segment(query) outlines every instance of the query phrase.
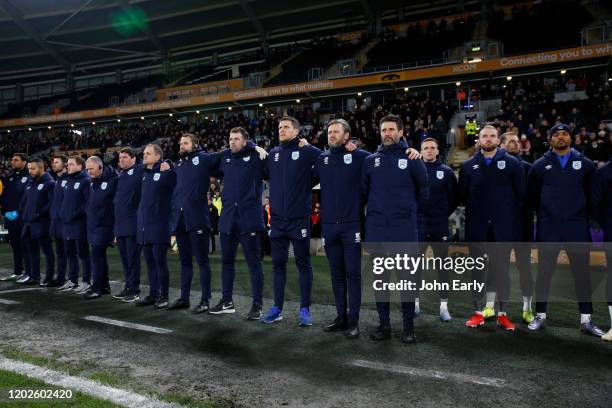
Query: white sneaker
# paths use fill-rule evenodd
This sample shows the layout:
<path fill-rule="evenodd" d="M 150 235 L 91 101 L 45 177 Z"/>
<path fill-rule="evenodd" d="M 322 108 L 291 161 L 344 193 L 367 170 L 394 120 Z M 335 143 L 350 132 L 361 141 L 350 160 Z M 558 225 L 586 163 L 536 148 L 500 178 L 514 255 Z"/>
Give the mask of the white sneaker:
<path fill-rule="evenodd" d="M 29 276 L 24 274 L 22 274 L 20 278 L 15 282 L 19 283 L 23 283 L 28 280 Z"/>
<path fill-rule="evenodd" d="M 600 337 L 605 341 L 612 341 L 612 327 L 607 333 Z"/>
<path fill-rule="evenodd" d="M 67 292 L 72 290 L 76 285 L 77 284 L 75 284 L 69 280 L 67 281 L 66 281 L 64 285 L 59 288 L 58 290 Z"/>
<path fill-rule="evenodd" d="M 78 286 L 73 289 L 73 292 L 76 294 L 83 294 L 89 290 L 91 286 L 91 285 L 85 282 L 83 282 Z"/>

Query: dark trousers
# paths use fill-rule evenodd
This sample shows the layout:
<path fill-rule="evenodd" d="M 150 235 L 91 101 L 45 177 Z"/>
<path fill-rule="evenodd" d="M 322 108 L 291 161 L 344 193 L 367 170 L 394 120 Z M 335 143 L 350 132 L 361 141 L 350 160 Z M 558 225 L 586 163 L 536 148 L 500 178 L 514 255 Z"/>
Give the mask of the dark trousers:
<path fill-rule="evenodd" d="M 125 288 L 130 290 L 136 294 L 140 293 L 141 254 L 141 246 L 137 243 L 136 236 L 124 236 L 117 238 L 119 251 L 124 272 Z"/>
<path fill-rule="evenodd" d="M 606 253 L 607 277 L 607 294 L 608 306 L 612 306 L 612 243 L 608 242 L 605 243 L 606 247 L 605 253 Z"/>
<path fill-rule="evenodd" d="M 42 248 L 46 262 L 46 272 L 44 281 L 49 282 L 53 280 L 54 271 L 55 257 L 51 243 L 51 239 L 48 237 L 44 237 L 32 238 L 30 233 L 28 230 L 23 237 L 23 241 L 30 263 L 30 272 L 29 276 L 36 281 L 40 281 L 40 251 Z"/>
<path fill-rule="evenodd" d="M 590 252 L 589 243 L 583 245 L 577 244 L 573 244 L 571 248 L 567 247 L 565 249 L 569 259 L 571 272 L 573 276 L 579 311 L 582 314 L 593 314 L 593 309 L 591 299 L 591 281 L 589 267 L 589 260 Z M 555 244 L 546 243 L 539 246 L 539 267 L 535 285 L 536 295 L 536 313 L 546 313 L 551 282 L 557 262 L 557 258 L 560 251 L 565 246 L 561 243 Z"/>
<path fill-rule="evenodd" d="M 431 246 L 433 257 L 443 259 L 448 256 L 448 251 L 449 245 L 448 241 L 443 241 L 441 234 L 428 233 L 424 233 L 419 236 L 421 254 L 425 254 L 427 247 Z M 450 280 L 448 270 L 444 268 L 440 268 L 437 270 L 438 282 L 449 284 Z M 448 300 L 449 296 L 449 291 L 445 289 L 439 291 L 439 296 L 441 300 Z M 449 237 L 446 233 L 445 237 Z"/>
<path fill-rule="evenodd" d="M 69 279 L 74 283 L 78 283 L 79 273 L 79 261 L 80 259 L 83 270 L 82 281 L 86 283 L 91 283 L 91 263 L 88 245 L 86 239 L 72 240 L 65 239 L 64 242 L 64 246 L 68 262 L 69 272 Z"/>
<path fill-rule="evenodd" d="M 14 270 L 14 274 L 19 275 L 30 272 L 30 260 L 26 253 L 22 237 L 22 221 L 8 221 L 5 217 L 5 225 L 8 231 L 8 239 L 12 249 Z"/>
<path fill-rule="evenodd" d="M 358 324 L 361 304 L 362 287 L 361 282 L 361 224 L 357 223 L 335 224 L 324 224 L 322 229 L 324 240 L 324 246 L 330 267 L 332 288 L 334 295 L 338 317 L 348 320 L 352 324 Z"/>
<path fill-rule="evenodd" d="M 156 298 L 168 298 L 169 284 L 169 273 L 167 261 L 167 253 L 169 246 L 168 244 L 144 244 L 142 247 L 144 258 L 147 265 L 149 285 L 149 296 Z"/>
<path fill-rule="evenodd" d="M 301 296 L 300 308 L 310 308 L 313 276 L 310 259 L 309 248 L 310 242 L 309 238 L 296 239 L 285 236 L 277 237 L 271 238 L 272 257 L 273 269 L 273 279 L 274 301 L 275 306 L 282 310 L 284 302 L 284 293 L 286 284 L 287 270 L 287 266 L 290 244 L 292 244 L 294 249 L 295 261 L 298 271 Z"/>
<path fill-rule="evenodd" d="M 106 257 L 107 245 L 91 245 L 91 256 L 93 279 L 93 291 L 99 293 L 103 290 L 110 288 L 107 255 Z"/>
<path fill-rule="evenodd" d="M 59 285 L 65 283 L 66 278 L 67 262 L 67 258 L 65 250 L 64 239 L 60 237 L 54 237 L 53 240 L 55 244 L 55 253 L 57 261 L 57 281 Z"/>
<path fill-rule="evenodd" d="M 531 245 L 527 243 L 523 243 L 514 248 L 515 254 L 515 263 L 519 273 L 521 293 L 523 297 L 532 297 L 534 285 L 531 264 Z"/>
<path fill-rule="evenodd" d="M 222 254 L 222 268 L 221 272 L 222 282 L 222 300 L 226 302 L 232 300 L 235 275 L 235 261 L 237 253 L 238 243 L 242 246 L 243 253 L 249 269 L 250 275 L 253 303 L 263 305 L 263 282 L 264 278 L 260 253 L 260 236 L 261 232 L 257 232 L 241 234 L 239 226 L 235 221 L 230 234 L 220 233 L 220 243 Z"/>
<path fill-rule="evenodd" d="M 186 231 L 182 213 L 176 233 L 176 240 L 178 245 L 181 268 L 181 299 L 188 302 L 190 298 L 190 293 L 193 276 L 193 257 L 195 257 L 200 270 L 200 282 L 202 294 L 201 300 L 207 302 L 211 296 L 211 272 L 208 254 L 210 232 L 207 228 L 197 231 Z"/>

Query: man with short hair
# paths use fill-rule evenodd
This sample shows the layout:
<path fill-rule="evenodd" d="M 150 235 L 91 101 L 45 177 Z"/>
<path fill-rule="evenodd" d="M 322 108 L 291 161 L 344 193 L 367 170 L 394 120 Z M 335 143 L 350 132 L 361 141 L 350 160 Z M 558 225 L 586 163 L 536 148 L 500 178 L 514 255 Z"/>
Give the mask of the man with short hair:
<path fill-rule="evenodd" d="M 35 284 L 42 283 L 42 286 L 48 286 L 53 280 L 55 259 L 49 235 L 50 223 L 49 210 L 52 199 L 55 184 L 52 178 L 45 170 L 45 165 L 42 159 L 37 158 L 27 163 L 30 179 L 26 188 L 19 212 L 22 216 L 24 225 L 23 224 L 22 236 L 27 255 L 30 260 L 30 273 L 27 279 L 20 282 L 23 284 Z M 40 252 L 41 248 L 45 256 L 46 262 L 46 272 L 44 280 L 40 283 Z"/>
<path fill-rule="evenodd" d="M 221 153 L 218 172 L 224 179 L 224 188 L 221 195 L 223 208 L 219 222 L 219 227 L 222 257 L 222 297 L 217 305 L 212 307 L 208 312 L 216 315 L 236 312 L 232 297 L 235 272 L 235 262 L 238 244 L 241 245 L 250 274 L 251 282 L 252 306 L 246 318 L 252 320 L 259 320 L 262 314 L 263 298 L 263 272 L 260 253 L 260 236 L 265 230 L 262 202 L 263 176 L 266 161 L 261 159 L 254 143 L 250 141 L 247 131 L 242 126 L 230 129 L 229 140 L 229 149 Z"/>
<path fill-rule="evenodd" d="M 148 271 L 149 289 L 149 295 L 135 303 L 139 306 L 153 305 L 158 309 L 168 308 L 169 274 L 167 259 L 167 253 L 170 242 L 170 222 L 172 211 L 172 193 L 176 184 L 176 175 L 173 169 L 161 171 L 163 152 L 158 144 L 148 144 L 143 151 L 143 164 L 145 168 L 142 180 L 141 197 L 137 212 L 137 239 L 142 248 Z"/>
<path fill-rule="evenodd" d="M 27 167 L 27 156 L 23 153 L 15 153 L 11 160 L 11 171 L 2 180 L 3 190 L 0 200 L 0 205 L 4 219 L 4 226 L 8 233 L 8 238 L 12 249 L 13 259 L 13 274 L 2 279 L 7 280 L 25 281 L 29 275 L 30 271 L 29 257 L 26 257 L 21 236 L 23 227 L 23 220 L 18 211 L 20 203 L 29 179 Z"/>
<path fill-rule="evenodd" d="M 55 178 L 55 183 L 50 209 L 50 236 L 55 244 L 55 255 L 57 262 L 57 277 L 56 281 L 44 286 L 55 286 L 62 287 L 66 282 L 66 277 L 67 259 L 65 251 L 62 227 L 62 223 L 59 215 L 67 180 L 68 174 L 66 169 L 68 158 L 64 155 L 55 155 L 52 160 L 53 177 Z"/>
<path fill-rule="evenodd" d="M 105 294 L 110 294 L 108 263 L 106 252 L 108 247 L 114 242 L 114 219 L 113 202 L 116 190 L 117 175 L 114 169 L 109 166 L 105 166 L 102 160 L 95 155 L 86 160 L 86 168 L 91 180 L 91 190 L 87 207 L 87 236 L 91 251 L 91 255 L 93 278 L 93 286 L 82 295 L 84 299 L 96 299 Z"/>
<path fill-rule="evenodd" d="M 68 175 L 59 215 L 62 223 L 62 232 L 69 270 L 69 279 L 59 290 L 70 291 L 83 295 L 90 287 L 91 279 L 91 266 L 89 250 L 87 240 L 87 224 L 86 209 L 89 198 L 91 181 L 85 170 L 85 160 L 79 156 L 71 156 L 68 160 Z M 81 263 L 83 271 L 81 284 L 79 286 L 79 259 Z"/>
<path fill-rule="evenodd" d="M 262 323 L 272 323 L 282 320 L 289 248 L 290 244 L 293 245 L 295 260 L 299 276 L 299 283 L 301 296 L 298 322 L 300 326 L 312 326 L 312 320 L 310 310 L 312 283 L 313 277 L 309 251 L 310 235 L 310 224 L 309 220 L 313 182 L 312 168 L 321 152 L 318 148 L 308 145 L 300 148 L 298 135 L 300 131 L 300 124 L 295 118 L 288 116 L 281 118 L 278 125 L 280 145 L 270 151 L 265 174 L 269 179 L 271 210 L 271 227 L 270 238 L 272 250 L 274 304 L 261 318 Z"/>
<path fill-rule="evenodd" d="M 565 249 L 570 263 L 570 268 L 573 276 L 580 317 L 580 330 L 584 333 L 599 337 L 605 333 L 591 321 L 593 310 L 591 299 L 592 288 L 589 268 L 590 216 L 591 181 L 596 168 L 593 162 L 575 150 L 571 148 L 572 139 L 570 126 L 560 123 L 550 128 L 549 137 L 551 150 L 533 164 L 528 176 L 528 195 L 537 216 L 536 233 L 536 240 L 541 243 L 539 247 L 539 266 L 535 284 L 536 300 L 536 317 L 528 326 L 529 330 L 536 331 L 544 328 L 547 316 L 548 297 L 558 255 L 561 249 Z"/>
<path fill-rule="evenodd" d="M 499 309 L 497 320 L 498 327 L 508 331 L 514 331 L 516 327 L 507 316 L 507 307 L 510 289 L 509 262 L 511 244 L 515 237 L 514 229 L 518 227 L 517 208 L 521 208 L 525 195 L 525 179 L 523 170 L 519 162 L 505 151 L 498 148 L 499 142 L 498 130 L 490 125 L 484 125 L 478 135 L 479 151 L 463 163 L 460 169 L 458 186 L 460 202 L 465 204 L 466 218 L 466 227 L 465 238 L 470 244 L 470 256 L 476 259 L 488 254 L 488 265 L 484 269 L 474 268 L 472 274 L 475 281 L 479 283 L 490 283 L 497 291 Z M 483 291 L 473 290 L 474 313 L 464 325 L 473 328 L 484 325 L 485 319 L 495 315 L 484 316 L 482 305 Z"/>
<path fill-rule="evenodd" d="M 330 149 L 319 156 L 315 165 L 315 171 L 320 181 L 321 195 L 321 221 L 325 252 L 329 262 L 332 286 L 337 314 L 335 319 L 324 326 L 326 332 L 346 331 L 345 336 L 349 339 L 356 339 L 360 336 L 359 319 L 361 303 L 361 253 L 363 206 L 362 186 L 354 181 L 361 177 L 361 169 L 363 162 L 369 153 L 361 149 L 347 150 L 351 132 L 349 124 L 343 119 L 334 119 L 327 124 L 327 138 Z"/>
<path fill-rule="evenodd" d="M 444 258 L 448 256 L 448 251 L 450 236 L 448 217 L 453 213 L 457 206 L 457 179 L 452 169 L 441 162 L 438 158 L 439 152 L 437 139 L 427 138 L 421 142 L 421 151 L 427 172 L 429 191 L 429 198 L 419 197 L 418 210 L 418 224 L 419 242 L 422 243 L 421 247 L 423 254 L 429 245 L 435 258 Z M 448 300 L 449 294 L 448 290 L 439 290 L 440 304 L 439 314 L 441 322 L 450 322 L 452 318 L 448 310 Z M 437 272 L 439 282 L 449 283 L 449 272 L 444 268 L 439 268 Z"/>
<path fill-rule="evenodd" d="M 119 166 L 121 170 L 117 178 L 116 191 L 114 201 L 114 213 L 115 219 L 114 232 L 117 240 L 119 252 L 124 273 L 125 284 L 123 290 L 112 297 L 128 303 L 140 300 L 141 248 L 137 241 L 137 211 L 141 197 L 141 191 L 144 168 L 142 164 L 137 164 L 135 152 L 130 148 L 126 147 L 121 149 L 119 153 Z"/>
<path fill-rule="evenodd" d="M 365 237 L 371 253 L 385 252 L 401 243 L 406 243 L 410 246 L 418 241 L 417 220 L 418 198 L 428 198 L 427 171 L 422 160 L 407 160 L 406 155 L 407 144 L 403 138 L 404 125 L 402 120 L 394 115 L 387 115 L 380 120 L 381 144 L 377 152 L 366 157 L 362 165 L 361 182 L 362 190 L 367 200 L 367 207 L 365 227 Z M 376 341 L 389 340 L 391 336 L 389 291 L 378 292 L 376 304 L 380 322 L 375 332 L 370 335 L 371 339 Z M 412 343 L 416 341 L 413 322 L 415 309 L 414 294 L 402 293 L 401 307 L 403 320 L 402 343 Z M 388 280 L 390 274 L 386 273 L 382 280 Z M 384 244 L 382 248 L 376 249 L 377 244 Z"/>

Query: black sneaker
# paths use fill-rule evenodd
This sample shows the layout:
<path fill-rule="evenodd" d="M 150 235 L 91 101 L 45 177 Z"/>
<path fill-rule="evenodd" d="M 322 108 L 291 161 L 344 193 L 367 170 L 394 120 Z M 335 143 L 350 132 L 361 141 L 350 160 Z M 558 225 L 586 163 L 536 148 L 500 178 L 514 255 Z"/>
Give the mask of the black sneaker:
<path fill-rule="evenodd" d="M 199 314 L 204 313 L 209 311 L 209 303 L 206 301 L 201 301 L 200 303 L 191 310 L 193 314 Z"/>
<path fill-rule="evenodd" d="M 143 298 L 136 302 L 136 306 L 151 306 L 156 304 L 158 299 L 150 295 Z"/>
<path fill-rule="evenodd" d="M 188 300 L 187 301 L 180 298 L 176 300 L 173 303 L 168 305 L 167 309 L 169 310 L 173 310 L 186 309 L 190 307 L 190 304 Z"/>
<path fill-rule="evenodd" d="M 254 302 L 251 308 L 251 309 L 246 317 L 247 320 L 260 320 L 260 319 L 262 315 L 262 305 L 255 303 Z"/>
<path fill-rule="evenodd" d="M 377 341 L 387 340 L 391 338 L 391 327 L 382 325 L 377 328 L 375 332 L 370 335 L 370 339 Z"/>
<path fill-rule="evenodd" d="M 135 293 L 133 293 L 127 296 L 122 299 L 122 302 L 131 303 L 136 302 L 140 300 L 140 298 L 139 294 Z"/>
<path fill-rule="evenodd" d="M 221 300 L 218 304 L 211 308 L 207 311 L 211 314 L 230 314 L 235 313 L 235 308 L 232 300 L 225 302 Z"/>
<path fill-rule="evenodd" d="M 416 342 L 416 337 L 414 333 L 414 326 L 410 325 L 410 326 L 404 328 L 402 336 L 402 342 L 406 344 L 411 344 Z"/>
<path fill-rule="evenodd" d="M 95 293 L 93 289 L 94 288 L 89 288 L 88 290 L 78 295 L 82 298 L 85 299 L 90 299 L 90 296 Z"/>
<path fill-rule="evenodd" d="M 81 297 L 84 299 L 96 299 L 101 297 L 102 295 L 101 293 L 92 291 L 90 293 L 89 291 L 84 295 Z"/>
<path fill-rule="evenodd" d="M 125 288 L 120 292 L 118 293 L 113 295 L 112 297 L 116 299 L 123 299 L 131 295 L 131 291 L 127 288 Z"/>
<path fill-rule="evenodd" d="M 155 308 L 160 309 L 167 309 L 169 304 L 168 301 L 168 299 L 162 297 L 158 299 L 154 305 Z"/>
<path fill-rule="evenodd" d="M 326 332 L 344 331 L 347 330 L 348 326 L 347 324 L 347 320 L 341 317 L 336 317 L 333 321 L 324 326 L 323 329 Z"/>

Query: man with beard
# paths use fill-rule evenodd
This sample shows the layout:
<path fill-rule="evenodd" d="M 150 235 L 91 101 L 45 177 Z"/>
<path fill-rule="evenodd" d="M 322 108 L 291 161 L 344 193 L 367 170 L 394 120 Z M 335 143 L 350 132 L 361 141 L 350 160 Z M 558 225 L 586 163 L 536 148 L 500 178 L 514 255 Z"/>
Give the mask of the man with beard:
<path fill-rule="evenodd" d="M 63 231 L 62 223 L 59 214 L 62 203 L 68 175 L 66 168 L 68 159 L 65 155 L 56 155 L 52 161 L 52 168 L 55 179 L 55 183 L 50 208 L 50 236 L 54 242 L 55 246 L 55 255 L 57 262 L 57 277 L 56 281 L 49 284 L 43 282 L 40 286 L 57 286 L 62 287 L 66 282 L 66 275 L 67 259 L 64 246 Z"/>
<path fill-rule="evenodd" d="M 12 249 L 13 259 L 13 275 L 2 279 L 9 280 L 24 281 L 28 278 L 30 271 L 29 258 L 25 256 L 23 244 L 21 236 L 23 227 L 23 220 L 18 211 L 20 203 L 29 179 L 28 171 L 26 167 L 27 163 L 27 158 L 25 154 L 21 153 L 15 153 L 11 160 L 11 170 L 8 175 L 4 177 L 2 181 L 3 189 L 0 199 L 0 204 L 4 218 L 4 226 L 8 231 L 8 238 Z"/>
<path fill-rule="evenodd" d="M 434 257 L 444 258 L 448 256 L 449 239 L 450 235 L 448 217 L 453 213 L 457 206 L 457 179 L 452 169 L 441 162 L 438 158 L 439 152 L 437 139 L 427 138 L 421 142 L 421 151 L 427 171 L 429 191 L 429 198 L 419 197 L 418 214 L 418 229 L 422 252 L 425 253 L 427 246 L 431 246 Z M 439 294 L 440 298 L 440 321 L 449 322 L 452 318 L 448 310 L 448 298 L 449 294 L 447 290 L 441 290 Z M 449 271 L 441 267 L 438 271 L 438 281 L 449 283 Z"/>
<path fill-rule="evenodd" d="M 407 143 L 402 139 L 404 128 L 402 120 L 394 115 L 387 115 L 380 120 L 381 144 L 377 152 L 366 157 L 362 166 L 361 187 L 367 203 L 367 209 L 365 227 L 365 237 L 371 254 L 390 256 L 394 247 L 409 245 L 409 252 L 416 252 L 417 248 L 412 243 L 418 242 L 417 221 L 417 203 L 420 198 L 427 198 L 429 194 L 427 183 L 427 173 L 423 160 L 407 160 L 406 155 Z M 376 292 L 376 304 L 380 323 L 376 331 L 369 336 L 376 341 L 391 339 L 389 291 Z M 404 291 L 400 294 L 403 323 L 402 343 L 412 343 L 416 341 L 413 322 L 415 307 L 414 294 Z M 389 281 L 391 271 L 387 270 L 381 277 L 383 281 Z"/>
<path fill-rule="evenodd" d="M 251 282 L 252 306 L 246 318 L 252 320 L 259 320 L 262 314 L 263 296 L 263 272 L 261 259 L 260 236 L 265 230 L 262 202 L 263 176 L 266 161 L 261 159 L 254 143 L 250 142 L 248 132 L 242 126 L 230 129 L 229 140 L 229 149 L 221 153 L 218 174 L 224 178 L 224 188 L 221 195 L 223 208 L 219 222 L 219 227 L 222 256 L 222 297 L 217 305 L 210 308 L 209 313 L 217 315 L 236 312 L 232 297 L 235 273 L 235 262 L 238 246 L 241 245 L 250 274 Z"/>
<path fill-rule="evenodd" d="M 140 295 L 141 248 L 136 239 L 137 225 L 137 211 L 141 196 L 142 179 L 144 171 L 143 165 L 136 163 L 136 157 L 134 151 L 130 148 L 122 148 L 119 153 L 119 166 L 121 170 L 118 176 L 114 204 L 114 214 L 115 220 L 114 231 L 124 272 L 125 285 L 122 291 L 112 297 L 128 303 L 139 301 Z"/>
<path fill-rule="evenodd" d="M 536 317 L 528 326 L 529 330 L 536 331 L 544 328 L 547 316 L 548 297 L 558 255 L 561 249 L 565 249 L 568 256 L 573 277 L 580 316 L 580 331 L 600 338 L 605 333 L 590 320 L 593 310 L 591 299 L 592 288 L 589 268 L 590 244 L 591 238 L 590 233 L 589 206 L 592 178 L 596 168 L 593 162 L 571 148 L 572 139 L 569 126 L 561 123 L 551 127 L 549 135 L 551 150 L 533 164 L 528 177 L 528 189 L 531 205 L 537 214 L 536 240 L 541 243 L 539 251 L 539 267 L 535 285 L 536 299 Z"/>
<path fill-rule="evenodd" d="M 44 253 L 46 261 L 46 275 L 42 286 L 46 286 L 53 281 L 55 259 L 49 235 L 50 220 L 49 215 L 49 210 L 55 184 L 51 176 L 45 170 L 44 160 L 36 158 L 28 163 L 28 169 L 30 177 L 30 181 L 26 189 L 20 208 L 24 223 L 22 235 L 27 255 L 30 260 L 30 274 L 27 280 L 22 280 L 21 284 L 38 284 L 40 280 L 40 249 Z"/>
<path fill-rule="evenodd" d="M 518 225 L 517 208 L 521 208 L 525 195 L 525 181 L 524 172 L 519 162 L 503 150 L 498 149 L 499 139 L 497 128 L 486 124 L 480 131 L 478 137 L 480 151 L 463 163 L 460 169 L 458 186 L 460 202 L 465 203 L 466 213 L 466 227 L 465 238 L 470 244 L 470 256 L 475 259 L 488 255 L 488 264 L 486 268 L 476 268 L 472 270 L 473 279 L 479 283 L 485 283 L 486 272 L 486 282 L 497 290 L 499 310 L 497 320 L 498 327 L 508 331 L 514 331 L 516 327 L 507 316 L 507 305 L 509 300 L 510 282 L 509 270 L 510 244 L 516 236 L 514 230 Z M 485 321 L 482 306 L 482 291 L 473 290 L 474 313 L 464 325 L 473 328 L 483 325 Z M 491 243 L 485 248 L 484 242 Z"/>
<path fill-rule="evenodd" d="M 69 269 L 69 280 L 59 289 L 65 291 L 71 291 L 76 293 L 83 294 L 90 288 L 91 274 L 91 265 L 87 237 L 86 209 L 90 193 L 90 179 L 85 170 L 85 160 L 79 156 L 73 156 L 68 159 L 68 175 L 59 215 L 62 223 L 62 232 Z M 81 285 L 79 285 L 79 260 L 81 261 L 83 272 Z"/>

